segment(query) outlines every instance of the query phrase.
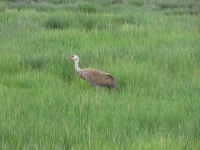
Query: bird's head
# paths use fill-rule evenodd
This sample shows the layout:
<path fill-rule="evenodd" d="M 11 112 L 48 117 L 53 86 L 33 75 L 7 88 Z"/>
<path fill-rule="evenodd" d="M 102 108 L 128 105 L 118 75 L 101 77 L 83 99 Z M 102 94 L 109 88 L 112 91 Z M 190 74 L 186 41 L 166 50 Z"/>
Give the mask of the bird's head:
<path fill-rule="evenodd" d="M 66 59 L 70 59 L 75 61 L 79 61 L 79 57 L 77 55 L 73 55 L 70 57 Z"/>

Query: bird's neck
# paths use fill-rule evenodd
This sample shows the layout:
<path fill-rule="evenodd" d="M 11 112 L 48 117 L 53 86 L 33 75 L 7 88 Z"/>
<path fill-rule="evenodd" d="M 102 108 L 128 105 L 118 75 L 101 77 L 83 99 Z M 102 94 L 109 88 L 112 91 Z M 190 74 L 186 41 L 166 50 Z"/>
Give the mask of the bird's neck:
<path fill-rule="evenodd" d="M 78 65 L 79 63 L 79 61 L 75 61 L 75 71 L 78 72 L 81 70 Z"/>

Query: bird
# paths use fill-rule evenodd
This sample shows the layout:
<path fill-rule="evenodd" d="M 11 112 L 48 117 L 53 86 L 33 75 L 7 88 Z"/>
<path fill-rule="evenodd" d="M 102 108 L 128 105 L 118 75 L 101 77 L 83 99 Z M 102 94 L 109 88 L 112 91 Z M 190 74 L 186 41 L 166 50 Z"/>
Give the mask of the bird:
<path fill-rule="evenodd" d="M 97 69 L 88 68 L 82 69 L 79 68 L 79 57 L 77 55 L 73 55 L 70 57 L 65 59 L 69 59 L 74 60 L 75 64 L 75 70 L 80 77 L 85 80 L 91 85 L 94 87 L 98 87 L 103 86 L 107 87 L 109 89 L 114 89 L 118 90 L 119 88 L 119 86 L 115 78 L 111 75 L 107 73 Z"/>

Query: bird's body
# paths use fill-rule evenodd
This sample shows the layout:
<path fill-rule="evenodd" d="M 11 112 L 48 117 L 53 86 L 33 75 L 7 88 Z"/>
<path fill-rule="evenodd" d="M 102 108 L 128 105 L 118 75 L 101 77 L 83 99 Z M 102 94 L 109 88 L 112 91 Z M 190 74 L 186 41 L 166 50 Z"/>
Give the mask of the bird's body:
<path fill-rule="evenodd" d="M 77 55 L 73 55 L 67 59 L 71 59 L 75 61 L 75 70 L 81 78 L 85 80 L 94 87 L 102 86 L 106 86 L 109 89 L 113 89 L 111 88 L 118 89 L 118 84 L 115 78 L 109 74 L 99 70 L 95 69 L 88 68 L 84 69 L 80 69 L 78 65 L 79 61 L 79 57 Z"/>

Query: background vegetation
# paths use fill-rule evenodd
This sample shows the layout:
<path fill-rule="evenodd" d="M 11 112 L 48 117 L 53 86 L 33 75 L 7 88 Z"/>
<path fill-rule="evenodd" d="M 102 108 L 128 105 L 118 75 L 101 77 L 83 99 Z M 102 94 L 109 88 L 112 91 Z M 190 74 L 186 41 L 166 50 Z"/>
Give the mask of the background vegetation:
<path fill-rule="evenodd" d="M 112 1 L 100 0 L 44 0 L 36 1 L 20 0 L 0 1 L 0 108 L 0 149 L 77 149 L 121 149 L 154 150 L 159 149 L 181 150 L 186 149 L 195 150 L 200 149 L 200 61 L 200 4 L 198 0 L 177 0 L 173 1 L 165 0 L 151 0 L 147 1 L 133 0 L 128 0 L 124 3 L 118 3 L 112 4 Z M 120 86 L 120 93 L 113 91 L 109 91 L 105 88 L 95 89 L 79 78 L 74 71 L 74 62 L 64 60 L 73 54 L 79 55 L 81 68 L 89 67 L 101 69 L 115 76 Z"/>

